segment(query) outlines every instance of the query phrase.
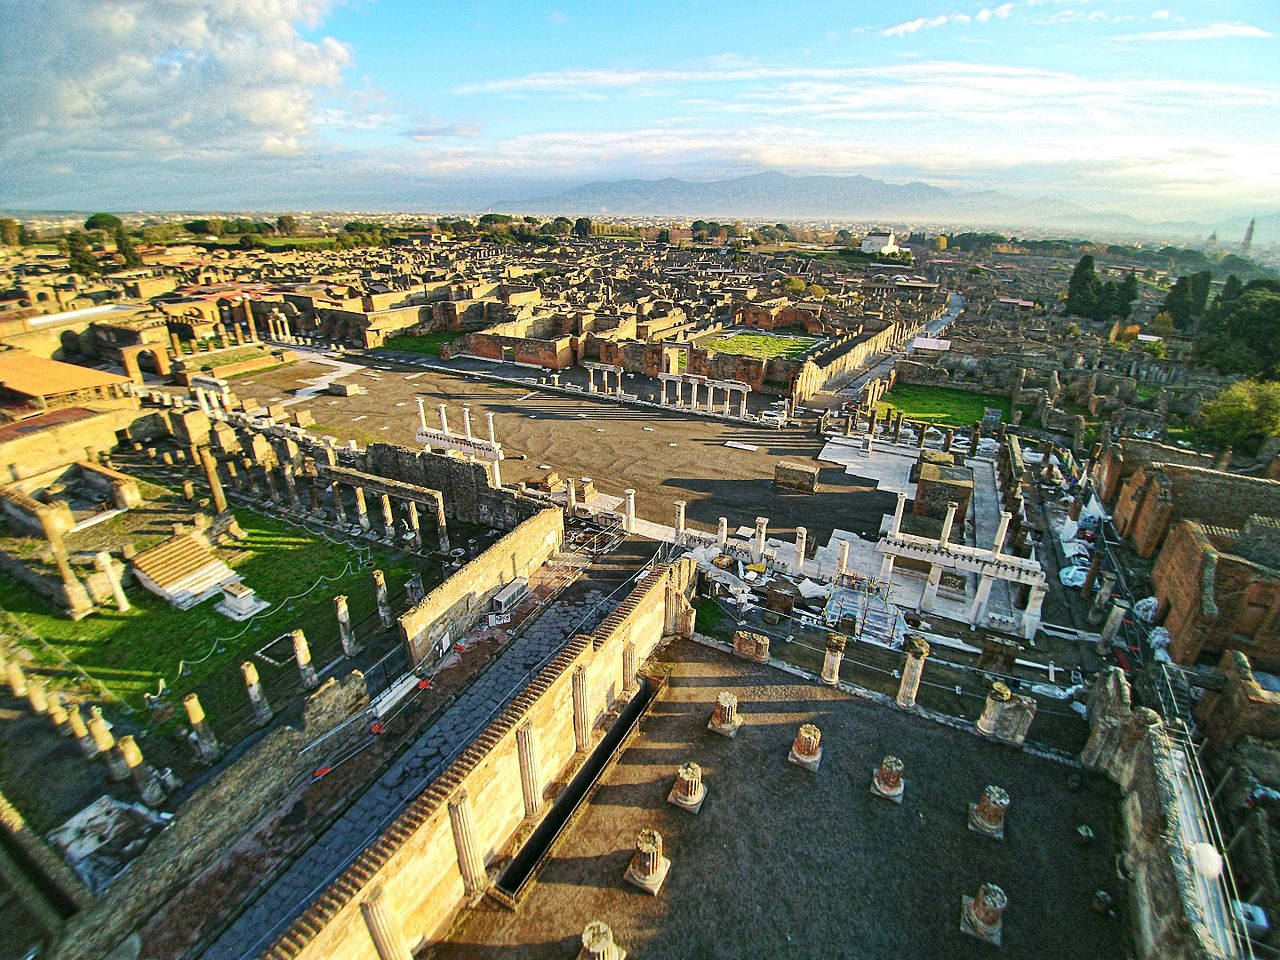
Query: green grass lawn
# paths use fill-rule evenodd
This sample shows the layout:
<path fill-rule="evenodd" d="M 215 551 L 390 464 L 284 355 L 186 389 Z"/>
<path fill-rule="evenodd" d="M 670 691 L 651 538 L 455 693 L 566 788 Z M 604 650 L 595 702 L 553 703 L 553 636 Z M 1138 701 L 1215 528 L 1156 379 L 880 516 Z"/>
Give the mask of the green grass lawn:
<path fill-rule="evenodd" d="M 462 331 L 439 331 L 434 333 L 419 336 L 405 335 L 397 335 L 389 338 L 378 350 L 405 352 L 414 353 L 439 358 L 441 347 L 465 335 Z"/>
<path fill-rule="evenodd" d="M 182 612 L 135 583 L 127 588 L 133 608 L 123 613 L 110 608 L 74 623 L 41 597 L 7 577 L 0 581 L 0 606 L 46 642 L 20 639 L 41 665 L 62 670 L 74 682 L 74 675 L 63 658 L 69 659 L 133 708 L 143 707 L 143 692 L 154 693 L 162 677 L 174 694 L 175 704 L 188 692 L 197 691 L 213 723 L 243 714 L 248 707 L 239 664 L 271 640 L 297 627 L 305 630 L 317 667 L 329 662 L 340 650 L 332 596 L 346 593 L 353 622 L 357 624 L 377 611 L 371 569 L 360 562 L 367 558 L 384 571 L 393 594 L 416 569 L 416 561 L 375 545 L 358 554 L 353 546 L 331 542 L 298 527 L 242 509 L 235 513 L 249 537 L 234 547 L 217 550 L 272 607 L 247 625 L 215 612 L 216 598 Z M 265 686 L 292 685 L 297 675 L 287 641 L 275 648 L 281 668 L 257 661 Z M 0 629 L 13 633 L 9 618 L 0 614 Z M 178 674 L 181 660 L 189 664 L 186 675 Z M 338 578 L 311 589 L 321 577 Z"/>
<path fill-rule="evenodd" d="M 808 336 L 782 336 L 753 333 L 734 333 L 726 335 L 713 335 L 699 339 L 695 344 L 699 348 L 715 352 L 721 352 L 767 360 L 777 357 L 797 357 L 802 355 L 820 339 Z"/>
<path fill-rule="evenodd" d="M 986 407 L 999 408 L 1003 421 L 1008 423 L 1011 417 L 1011 401 L 1007 397 L 969 392 L 953 388 L 911 384 L 897 384 L 877 407 L 877 412 L 880 416 L 900 411 L 910 420 L 928 421 L 935 424 L 953 426 L 969 426 L 982 420 Z"/>

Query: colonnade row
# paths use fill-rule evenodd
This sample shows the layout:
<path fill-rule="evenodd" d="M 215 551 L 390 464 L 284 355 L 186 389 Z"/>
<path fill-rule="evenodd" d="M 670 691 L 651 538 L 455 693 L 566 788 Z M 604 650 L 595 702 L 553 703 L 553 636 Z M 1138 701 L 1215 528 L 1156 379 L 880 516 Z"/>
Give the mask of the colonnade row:
<path fill-rule="evenodd" d="M 705 383 L 707 394 L 705 412 L 713 414 L 721 412 L 726 416 L 733 416 L 732 407 L 734 392 L 738 393 L 738 407 L 736 417 L 745 418 L 747 414 L 747 395 L 750 391 L 748 384 L 729 381 L 716 381 L 663 374 L 659 376 L 659 403 L 663 406 L 687 407 L 695 410 L 699 409 L 699 387 Z M 717 410 L 716 393 L 717 389 L 724 393 L 722 409 Z M 692 391 L 687 405 L 684 399 L 684 386 L 687 382 Z M 673 400 L 668 404 L 667 387 L 669 383 L 673 385 Z"/>
<path fill-rule="evenodd" d="M 494 487 L 499 489 L 502 485 L 500 464 L 503 457 L 502 449 L 496 438 L 494 413 L 486 412 L 487 439 L 474 435 L 470 404 L 462 404 L 463 431 L 459 433 L 450 429 L 446 404 L 442 402 L 436 405 L 440 422 L 439 433 L 444 435 L 435 442 L 444 449 L 449 449 L 443 445 L 456 440 L 463 441 L 463 446 L 473 449 L 472 459 L 483 459 L 491 465 Z M 430 453 L 434 451 L 431 434 L 435 431 L 428 426 L 425 408 L 425 398 L 417 395 L 416 400 L 419 414 L 421 433 L 418 439 L 423 445 L 424 452 Z"/>

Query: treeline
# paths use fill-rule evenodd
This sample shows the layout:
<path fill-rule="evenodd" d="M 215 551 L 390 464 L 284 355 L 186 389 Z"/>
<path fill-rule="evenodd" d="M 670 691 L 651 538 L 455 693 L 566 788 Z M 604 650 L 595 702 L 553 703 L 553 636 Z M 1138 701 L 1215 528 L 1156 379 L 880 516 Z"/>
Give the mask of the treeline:
<path fill-rule="evenodd" d="M 1093 256 L 1086 254 L 1079 261 L 1068 284 L 1066 300 L 1066 310 L 1069 315 L 1085 317 L 1100 322 L 1110 322 L 1127 319 L 1131 315 L 1133 301 L 1137 298 L 1139 288 L 1137 277 L 1133 271 L 1127 272 L 1121 281 L 1105 281 L 1097 274 Z"/>
<path fill-rule="evenodd" d="M 1193 354 L 1195 358 L 1225 374 L 1239 374 L 1259 380 L 1280 381 L 1280 280 L 1257 279 L 1244 283 L 1232 275 L 1200 317 Z"/>

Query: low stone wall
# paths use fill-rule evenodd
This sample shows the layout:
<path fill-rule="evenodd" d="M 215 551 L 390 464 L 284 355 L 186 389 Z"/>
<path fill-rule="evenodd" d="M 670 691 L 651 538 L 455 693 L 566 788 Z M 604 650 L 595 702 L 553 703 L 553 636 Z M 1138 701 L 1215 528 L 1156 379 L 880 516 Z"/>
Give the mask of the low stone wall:
<path fill-rule="evenodd" d="M 55 960 L 98 960 L 143 923 L 178 890 L 202 871 L 226 859 L 242 836 L 283 811 L 277 809 L 314 769 L 314 756 L 301 748 L 339 727 L 349 718 L 369 707 L 365 678 L 356 671 L 341 680 L 331 678 L 311 695 L 303 707 L 300 722 L 276 724 L 251 747 L 184 802 L 168 825 L 109 887 L 95 907 L 79 912 L 67 922 L 64 935 L 48 955 Z M 341 747 L 330 739 L 332 749 Z"/>
<path fill-rule="evenodd" d="M 478 892 L 464 880 L 460 847 L 473 851 L 478 869 L 513 852 L 512 848 L 535 827 L 553 802 L 552 785 L 566 783 L 589 754 L 578 749 L 574 712 L 583 713 L 594 743 L 603 735 L 596 725 L 624 698 L 624 671 L 643 662 L 667 635 L 691 636 L 693 616 L 688 600 L 697 568 L 692 560 L 684 559 L 651 571 L 594 634 L 575 638 L 366 851 L 279 937 L 264 956 L 277 960 L 299 957 L 318 960 L 378 960 L 378 954 L 361 909 L 375 897 L 392 932 L 414 952 L 440 935 L 464 903 Z M 534 789 L 542 804 L 537 816 L 526 818 L 519 742 L 527 737 Z M 574 687 L 579 687 L 581 711 L 575 711 Z"/>
<path fill-rule="evenodd" d="M 527 578 L 560 549 L 563 539 L 563 512 L 557 508 L 548 507 L 526 520 L 448 578 L 399 618 L 399 631 L 411 661 L 415 664 L 427 659 L 433 650 L 440 650 L 462 634 L 488 608 L 493 596 L 514 580 L 521 577 Z"/>
<path fill-rule="evenodd" d="M 223 378 L 242 373 L 251 372 L 297 361 L 297 354 L 293 351 L 284 349 L 265 352 L 262 356 L 236 362 L 219 364 L 216 360 L 216 354 L 208 354 L 212 359 L 208 368 L 196 366 L 206 355 L 196 354 L 185 361 L 186 369 L 175 369 L 174 382 L 183 386 L 189 386 L 192 378 L 197 377 Z"/>
<path fill-rule="evenodd" d="M 1225 956 L 1210 933 L 1209 918 L 1198 891 L 1195 870 L 1189 858 L 1189 844 L 1178 803 L 1179 783 L 1173 747 L 1156 712 L 1132 706 L 1130 685 L 1122 670 L 1113 668 L 1097 677 L 1089 694 L 1088 711 L 1091 733 L 1080 759 L 1086 766 L 1106 774 L 1121 787 L 1121 830 L 1125 846 L 1124 865 L 1129 878 L 1130 913 L 1137 956 L 1143 960 L 1217 960 Z"/>
<path fill-rule="evenodd" d="M 169 429 L 163 414 L 154 411 L 143 413 L 132 409 L 111 411 L 30 433 L 0 444 L 0 457 L 5 481 L 19 481 L 63 468 L 72 463 L 85 459 L 85 447 L 92 447 L 98 450 L 111 450 L 120 441 L 117 432 L 124 431 L 131 440 L 144 441 L 166 435 Z"/>

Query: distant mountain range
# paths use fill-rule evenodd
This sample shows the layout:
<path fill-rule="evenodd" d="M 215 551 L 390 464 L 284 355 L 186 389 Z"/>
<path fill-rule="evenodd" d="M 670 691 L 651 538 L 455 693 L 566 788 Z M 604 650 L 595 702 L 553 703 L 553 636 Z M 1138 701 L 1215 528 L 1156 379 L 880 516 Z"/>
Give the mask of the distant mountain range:
<path fill-rule="evenodd" d="M 589 182 L 554 194 L 499 204 L 534 213 L 626 216 L 676 216 L 726 220 L 738 218 L 790 218 L 951 224 L 1008 229 L 1044 229 L 1133 236 L 1179 237 L 1203 240 L 1215 229 L 1224 245 L 1239 243 L 1248 218 L 1238 218 L 1213 225 L 1191 221 L 1149 223 L 1125 214 L 1094 211 L 1072 202 L 1050 197 L 1027 199 L 991 190 L 966 193 L 952 192 L 918 181 L 898 185 L 865 176 L 791 176 L 778 172 L 765 172 L 725 180 L 687 181 L 675 178 Z M 1280 239 L 1280 213 L 1259 217 L 1253 242 L 1261 246 Z"/>

